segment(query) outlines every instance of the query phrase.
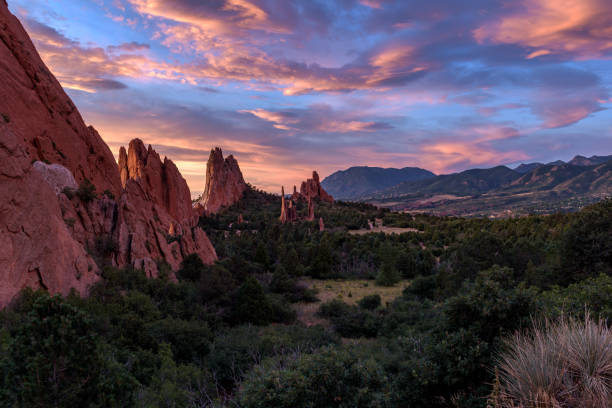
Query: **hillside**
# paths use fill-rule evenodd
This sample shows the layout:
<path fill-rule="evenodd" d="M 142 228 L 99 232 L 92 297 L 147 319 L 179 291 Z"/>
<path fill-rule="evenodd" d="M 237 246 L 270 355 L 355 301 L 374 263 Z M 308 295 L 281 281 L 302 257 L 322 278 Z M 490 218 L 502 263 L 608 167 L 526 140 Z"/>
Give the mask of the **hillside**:
<path fill-rule="evenodd" d="M 322 182 L 323 187 L 333 196 L 337 199 L 344 200 L 353 200 L 365 195 L 369 195 L 381 190 L 391 187 L 404 182 L 409 182 L 428 179 L 436 176 L 432 172 L 420 168 L 412 167 L 408 167 L 400 169 L 362 166 L 358 166 L 336 172 L 325 178 Z"/>
<path fill-rule="evenodd" d="M 399 210 L 426 211 L 436 214 L 470 216 L 513 216 L 534 213 L 546 214 L 561 211 L 574 211 L 612 195 L 612 160 L 602 164 L 591 166 L 574 165 L 570 163 L 542 165 L 523 175 L 514 170 L 514 175 L 507 173 L 506 183 L 493 176 L 504 173 L 499 171 L 488 171 L 477 173 L 480 177 L 468 177 L 474 175 L 471 171 L 448 176 L 438 176 L 429 184 L 409 183 L 387 190 L 387 195 L 380 195 L 364 200 L 370 203 L 384 207 Z M 495 187 L 488 189 L 484 179 L 501 182 Z M 413 193 L 402 193 L 411 189 Z M 483 187 L 479 192 L 477 186 Z"/>
<path fill-rule="evenodd" d="M 432 178 L 415 182 L 408 182 L 402 183 L 385 190 L 378 192 L 373 196 L 378 198 L 399 197 L 403 195 L 418 194 L 448 194 L 462 196 L 481 194 L 500 187 L 511 182 L 520 177 L 520 174 L 504 166 L 499 166 L 489 169 L 473 169 L 458 173 L 447 175 L 442 175 Z"/>

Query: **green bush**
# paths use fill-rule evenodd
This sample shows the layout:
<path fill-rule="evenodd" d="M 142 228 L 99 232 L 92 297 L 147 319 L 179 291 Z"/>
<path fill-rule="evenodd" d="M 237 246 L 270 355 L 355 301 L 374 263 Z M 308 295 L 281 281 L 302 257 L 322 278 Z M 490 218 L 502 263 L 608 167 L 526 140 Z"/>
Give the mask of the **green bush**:
<path fill-rule="evenodd" d="M 198 254 L 194 253 L 183 258 L 180 268 L 177 272 L 176 275 L 179 280 L 185 280 L 193 282 L 199 281 L 203 273 L 205 266 Z"/>
<path fill-rule="evenodd" d="M 361 357 L 354 349 L 324 349 L 315 354 L 304 354 L 295 359 L 284 364 L 276 360 L 267 361 L 255 368 L 242 385 L 237 396 L 238 404 L 245 408 L 266 408 L 270 407 L 285 408 L 374 407 L 390 407 L 389 382 L 382 367 L 372 358 Z"/>
<path fill-rule="evenodd" d="M 19 307 L 24 314 L 11 330 L 12 339 L 9 344 L 7 354 L 9 362 L 3 381 L 2 388 L 8 391 L 8 399 L 14 403 L 10 406 L 102 406 L 111 401 L 123 401 L 121 405 L 129 405 L 135 385 L 135 380 L 108 356 L 100 354 L 103 346 L 95 332 L 92 320 L 82 311 L 66 303 L 58 296 L 53 296 L 40 292 L 30 292 L 23 295 Z"/>
<path fill-rule="evenodd" d="M 85 178 L 80 184 L 78 189 L 76 191 L 76 195 L 81 201 L 86 203 L 92 201 L 97 198 L 96 191 L 96 187 L 89 179 Z"/>
<path fill-rule="evenodd" d="M 378 308 L 381 304 L 381 299 L 380 295 L 376 294 L 372 294 L 374 295 L 370 295 L 366 296 L 359 301 L 358 304 L 361 308 L 369 310 L 374 310 Z"/>
<path fill-rule="evenodd" d="M 233 322 L 238 324 L 243 323 L 250 323 L 258 325 L 264 325 L 273 321 L 273 317 L 274 309 L 270 301 L 266 295 L 262 287 L 255 278 L 249 276 L 243 284 L 241 285 L 236 294 L 232 305 L 231 318 Z"/>

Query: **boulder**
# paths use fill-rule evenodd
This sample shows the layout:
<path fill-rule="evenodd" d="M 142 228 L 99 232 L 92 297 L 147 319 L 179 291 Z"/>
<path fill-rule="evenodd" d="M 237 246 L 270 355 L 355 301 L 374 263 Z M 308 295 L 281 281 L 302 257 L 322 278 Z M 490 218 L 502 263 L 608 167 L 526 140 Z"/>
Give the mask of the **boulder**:
<path fill-rule="evenodd" d="M 46 183 L 50 185 L 56 194 L 58 194 L 66 188 L 71 189 L 77 189 L 78 186 L 70 170 L 63 166 L 58 164 L 47 164 L 39 161 L 33 162 L 33 170 L 39 173 Z"/>

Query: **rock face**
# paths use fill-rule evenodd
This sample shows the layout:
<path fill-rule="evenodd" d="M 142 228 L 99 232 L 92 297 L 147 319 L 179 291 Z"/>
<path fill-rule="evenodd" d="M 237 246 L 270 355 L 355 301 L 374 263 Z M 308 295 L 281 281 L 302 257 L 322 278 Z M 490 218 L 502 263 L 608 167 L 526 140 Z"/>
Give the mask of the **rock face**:
<path fill-rule="evenodd" d="M 175 271 L 185 255 L 197 252 L 206 263 L 214 262 L 216 254 L 204 231 L 197 227 L 197 216 L 192 209 L 189 188 L 172 161 L 161 158 L 150 146 L 147 150 L 139 139 L 132 141 L 127 152 L 122 148 L 118 167 L 108 147 L 94 129 L 85 125 L 78 111 L 57 81 L 43 63 L 19 21 L 11 15 L 5 2 L 0 0 L 0 307 L 5 306 L 23 287 L 42 288 L 54 293 L 67 294 L 73 287 L 82 294 L 99 278 L 97 260 L 119 266 L 131 265 L 145 270 L 150 277 L 158 274 L 158 261 L 166 261 Z M 76 188 L 86 179 L 90 181 L 91 189 Z"/>
<path fill-rule="evenodd" d="M 234 157 L 231 155 L 224 159 L 221 148 L 216 147 L 211 151 L 207 165 L 205 190 L 201 198 L 196 204 L 196 208 L 200 213 L 204 212 L 210 214 L 218 212 L 223 207 L 230 206 L 239 200 L 247 187 L 238 164 Z"/>
<path fill-rule="evenodd" d="M 8 124 L 0 122 L 0 307 L 5 306 L 23 287 L 41 288 L 53 292 L 59 292 L 67 294 L 72 287 L 83 293 L 91 283 L 96 281 L 98 268 L 83 246 L 73 239 L 62 217 L 55 190 L 31 164 L 29 155 L 21 134 L 11 128 Z"/>
<path fill-rule="evenodd" d="M 280 221 L 283 223 L 293 222 L 297 220 L 297 209 L 295 206 L 292 197 L 288 200 L 286 199 L 284 191 L 284 185 L 281 190 L 281 212 Z"/>
<path fill-rule="evenodd" d="M 191 202 L 190 191 L 186 182 L 173 162 L 166 157 L 162 163 L 160 157 L 150 145 L 146 148 L 143 142 L 139 139 L 134 139 L 130 142 L 127 155 L 124 148 L 120 148 L 119 167 L 122 186 L 125 190 L 128 179 L 137 180 L 151 200 L 155 203 L 165 208 L 168 213 L 177 220 L 181 220 L 191 217 L 193 213 Z"/>
<path fill-rule="evenodd" d="M 117 196 L 120 191 L 120 180 L 116 170 L 116 164 L 110 149 L 102 140 L 94 128 L 86 126 L 79 112 L 53 75 L 43 63 L 25 31 L 18 20 L 9 11 L 5 1 L 0 1 L 0 85 L 0 119 L 5 122 L 9 122 L 10 128 L 20 137 L 30 161 L 40 161 L 60 164 L 70 170 L 78 184 L 86 178 L 93 182 L 100 191 L 108 190 Z"/>
<path fill-rule="evenodd" d="M 334 201 L 333 197 L 326 192 L 323 188 L 320 183 L 319 176 L 317 172 L 313 170 L 312 178 L 308 179 L 301 184 L 300 195 L 306 199 L 318 199 L 326 202 L 333 203 Z"/>

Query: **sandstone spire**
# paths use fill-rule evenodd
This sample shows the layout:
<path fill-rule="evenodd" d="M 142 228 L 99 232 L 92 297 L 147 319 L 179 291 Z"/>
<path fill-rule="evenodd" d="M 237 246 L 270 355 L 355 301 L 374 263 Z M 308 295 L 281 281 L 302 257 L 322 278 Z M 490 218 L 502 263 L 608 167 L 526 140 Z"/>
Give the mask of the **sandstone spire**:
<path fill-rule="evenodd" d="M 230 206 L 239 200 L 247 187 L 240 169 L 238 163 L 232 155 L 224 159 L 222 151 L 218 146 L 211 151 L 207 165 L 206 174 L 206 183 L 204 192 L 200 200 L 196 203 L 196 207 L 207 213 L 216 213 L 223 207 Z"/>
<path fill-rule="evenodd" d="M 287 212 L 287 207 L 284 186 L 282 186 L 281 189 L 281 212 L 280 219 L 281 223 L 285 223 L 288 221 Z"/>

